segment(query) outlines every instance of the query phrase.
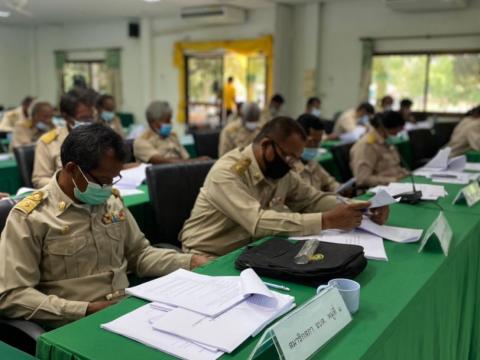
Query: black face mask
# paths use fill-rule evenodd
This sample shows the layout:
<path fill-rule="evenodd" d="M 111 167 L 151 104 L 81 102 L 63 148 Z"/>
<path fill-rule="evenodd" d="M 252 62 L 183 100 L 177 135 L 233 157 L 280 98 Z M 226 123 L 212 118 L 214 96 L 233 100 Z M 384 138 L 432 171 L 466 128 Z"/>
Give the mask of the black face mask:
<path fill-rule="evenodd" d="M 289 165 L 280 157 L 277 151 L 274 143 L 272 143 L 273 148 L 275 153 L 275 158 L 271 161 L 267 161 L 266 157 L 264 152 L 263 155 L 263 159 L 265 164 L 265 168 L 264 175 L 269 178 L 276 180 L 281 178 L 285 176 L 291 169 Z"/>

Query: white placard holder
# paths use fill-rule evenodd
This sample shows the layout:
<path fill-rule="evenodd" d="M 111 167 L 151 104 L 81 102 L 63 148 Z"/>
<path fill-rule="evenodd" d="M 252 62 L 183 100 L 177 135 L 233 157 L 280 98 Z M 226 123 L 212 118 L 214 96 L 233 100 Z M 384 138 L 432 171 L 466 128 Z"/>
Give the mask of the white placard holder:
<path fill-rule="evenodd" d="M 468 206 L 468 207 L 472 207 L 474 205 L 479 201 L 480 201 L 480 187 L 479 182 L 475 181 L 462 188 L 454 199 L 452 204 L 456 204 L 459 203 L 464 200 L 465 200 Z"/>
<path fill-rule="evenodd" d="M 320 350 L 324 345 L 347 325 L 351 322 L 352 318 L 344 301 L 337 288 L 330 286 L 324 290 L 301 306 L 287 315 L 270 327 L 266 329 L 247 360 L 252 360 L 262 353 L 273 344 L 281 360 L 302 360 L 307 359 Z"/>
<path fill-rule="evenodd" d="M 418 252 L 422 251 L 430 238 L 435 234 L 441 246 L 443 252 L 445 256 L 448 256 L 448 253 L 453 234 L 452 230 L 442 210 L 438 216 L 433 222 L 429 228 L 425 233 L 420 245 Z"/>

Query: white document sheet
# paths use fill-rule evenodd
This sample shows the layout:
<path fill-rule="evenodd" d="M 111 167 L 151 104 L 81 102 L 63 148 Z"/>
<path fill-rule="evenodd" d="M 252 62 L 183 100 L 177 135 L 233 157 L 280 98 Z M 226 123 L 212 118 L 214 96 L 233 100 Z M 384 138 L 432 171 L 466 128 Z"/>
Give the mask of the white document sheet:
<path fill-rule="evenodd" d="M 420 170 L 415 171 L 415 175 L 422 176 L 426 177 L 437 183 L 463 184 L 467 184 L 471 180 L 475 180 L 478 176 L 478 174 L 465 173 L 461 172 L 449 171 L 436 171 Z"/>
<path fill-rule="evenodd" d="M 136 195 L 140 195 L 145 193 L 142 190 L 138 189 L 118 189 L 122 197 L 126 197 Z"/>
<path fill-rule="evenodd" d="M 343 143 L 353 142 L 357 141 L 366 131 L 366 127 L 364 126 L 357 126 L 353 131 L 341 134 L 339 138 Z"/>
<path fill-rule="evenodd" d="M 327 230 L 316 236 L 294 237 L 289 238 L 293 240 L 309 240 L 313 239 L 326 242 L 339 244 L 358 245 L 363 247 L 365 256 L 367 259 L 388 261 L 388 257 L 385 250 L 382 237 L 374 235 L 365 231 L 356 229 L 350 232 L 345 232 L 338 230 Z"/>
<path fill-rule="evenodd" d="M 213 348 L 201 346 L 192 342 L 188 341 L 183 338 L 155 330 L 152 326 L 152 322 L 156 321 L 166 315 L 166 311 L 159 310 L 149 304 L 147 304 L 111 322 L 101 325 L 101 328 L 118 334 L 127 337 L 145 345 L 159 350 L 182 359 L 191 360 L 214 360 L 223 355 L 223 352 Z"/>
<path fill-rule="evenodd" d="M 423 231 L 422 229 L 417 229 L 397 227 L 376 224 L 373 221 L 366 217 L 364 217 L 361 224 L 359 228 L 370 233 L 395 242 L 402 243 L 409 243 L 418 241 L 421 238 Z"/>
<path fill-rule="evenodd" d="M 453 158 L 449 158 L 451 153 L 451 147 L 447 147 L 440 150 L 425 166 L 420 169 L 422 171 L 450 171 L 461 172 L 465 169 L 466 163 L 466 156 L 464 155 L 458 156 Z"/>
<path fill-rule="evenodd" d="M 151 165 L 147 164 L 139 164 L 141 165 L 126 170 L 122 170 L 120 173 L 122 177 L 119 182 L 115 184 L 115 187 L 119 189 L 135 189 L 143 183 L 146 179 L 146 168 Z"/>
<path fill-rule="evenodd" d="M 11 153 L 8 153 L 4 154 L 0 154 L 0 161 L 6 161 L 12 159 L 12 157 L 13 157 Z"/>
<path fill-rule="evenodd" d="M 447 195 L 447 193 L 444 187 L 440 185 L 420 184 L 415 184 L 416 190 L 422 191 L 422 200 L 436 200 Z M 400 194 L 412 191 L 412 183 L 391 183 L 387 186 L 378 186 L 373 188 L 369 190 L 369 192 L 376 193 L 382 190 L 386 191 L 393 197 Z"/>
<path fill-rule="evenodd" d="M 269 299 L 263 296 L 254 295 L 218 316 L 213 318 L 196 313 L 182 308 L 178 308 L 168 313 L 153 323 L 154 329 L 182 337 L 190 341 L 210 346 L 229 353 L 233 351 L 249 337 L 257 333 L 273 320 L 282 315 L 294 307 L 294 298 L 291 296 L 273 292 L 276 300 L 276 305 L 272 307 Z"/>
<path fill-rule="evenodd" d="M 472 171 L 480 171 L 480 163 L 473 163 L 467 162 L 465 166 L 465 170 Z"/>
<path fill-rule="evenodd" d="M 159 302 L 187 309 L 205 315 L 214 317 L 219 315 L 250 296 L 254 294 L 265 297 L 274 304 L 276 298 L 252 269 L 247 269 L 241 272 L 240 277 L 234 276 L 220 276 L 216 277 L 198 274 L 182 269 L 180 269 L 170 274 L 162 277 L 125 290 L 128 294 L 151 301 Z"/>
<path fill-rule="evenodd" d="M 371 202 L 371 204 L 370 208 L 374 208 L 386 206 L 390 205 L 399 201 L 399 199 L 397 200 L 392 197 L 388 192 L 384 190 L 379 190 L 371 199 L 367 200 Z"/>

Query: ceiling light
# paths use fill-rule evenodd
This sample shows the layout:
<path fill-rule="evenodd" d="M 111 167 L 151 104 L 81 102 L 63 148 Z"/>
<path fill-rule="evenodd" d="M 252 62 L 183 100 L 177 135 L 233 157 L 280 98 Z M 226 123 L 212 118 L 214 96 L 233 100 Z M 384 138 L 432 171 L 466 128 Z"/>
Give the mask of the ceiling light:
<path fill-rule="evenodd" d="M 6 18 L 10 16 L 10 12 L 8 11 L 0 11 L 0 17 Z"/>
<path fill-rule="evenodd" d="M 142 0 L 148 3 L 152 3 L 159 2 L 162 0 Z"/>

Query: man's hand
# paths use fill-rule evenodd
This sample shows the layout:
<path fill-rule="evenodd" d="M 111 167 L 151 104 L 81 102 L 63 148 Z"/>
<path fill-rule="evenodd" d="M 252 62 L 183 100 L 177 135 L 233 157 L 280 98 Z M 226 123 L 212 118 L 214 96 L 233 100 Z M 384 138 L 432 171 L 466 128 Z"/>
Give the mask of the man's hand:
<path fill-rule="evenodd" d="M 324 213 L 322 219 L 322 226 L 323 230 L 330 229 L 351 230 L 359 226 L 362 220 L 362 211 L 367 209 L 371 203 L 369 202 L 359 202 L 361 203 L 341 204 L 338 205 L 334 208 Z"/>
<path fill-rule="evenodd" d="M 371 209 L 371 215 L 369 216 L 372 221 L 378 224 L 383 225 L 387 220 L 389 216 L 389 207 L 387 206 Z"/>
<path fill-rule="evenodd" d="M 211 260 L 207 257 L 202 255 L 193 255 L 191 259 L 190 268 L 191 269 L 193 269 L 202 265 L 210 261 Z"/>
<path fill-rule="evenodd" d="M 90 302 L 88 306 L 86 311 L 86 315 L 89 315 L 104 309 L 105 308 L 106 308 L 109 306 L 118 303 L 115 301 L 98 301 L 94 302 Z"/>
<path fill-rule="evenodd" d="M 9 194 L 7 193 L 0 192 L 0 199 L 1 199 L 9 197 Z"/>

